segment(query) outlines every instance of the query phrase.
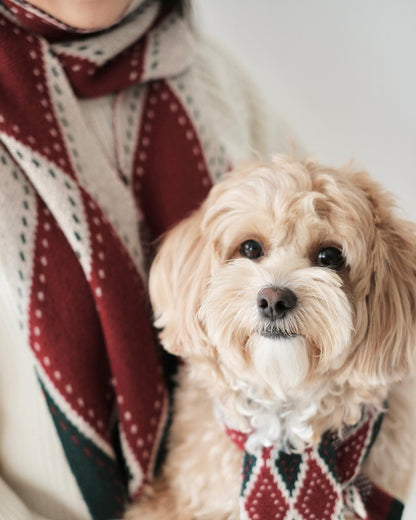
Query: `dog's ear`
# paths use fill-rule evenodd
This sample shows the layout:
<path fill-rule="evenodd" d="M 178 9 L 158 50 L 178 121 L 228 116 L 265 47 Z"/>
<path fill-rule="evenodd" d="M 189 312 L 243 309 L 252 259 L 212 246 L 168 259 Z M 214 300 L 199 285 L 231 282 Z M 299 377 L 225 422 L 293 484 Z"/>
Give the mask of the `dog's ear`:
<path fill-rule="evenodd" d="M 202 222 L 204 211 L 202 207 L 174 227 L 164 238 L 150 270 L 149 285 L 149 292 L 155 319 L 155 326 L 161 329 L 160 338 L 163 345 L 169 352 L 186 357 L 189 353 L 197 353 L 200 348 L 209 349 L 204 330 L 198 316 L 198 311 L 202 294 L 207 284 L 211 272 L 213 261 L 213 252 L 210 247 L 209 241 L 203 236 Z"/>
<path fill-rule="evenodd" d="M 214 354 L 214 348 L 207 339 L 204 327 L 198 315 L 203 295 L 211 277 L 224 258 L 224 253 L 220 250 L 218 237 L 222 232 L 222 227 L 217 224 L 225 221 L 221 218 L 227 211 L 227 202 L 220 202 L 233 183 L 238 183 L 239 176 L 235 173 L 229 173 L 211 189 L 207 198 L 199 208 L 165 235 L 151 268 L 149 279 L 149 293 L 154 312 L 155 326 L 161 330 L 159 336 L 164 348 L 174 354 L 184 356 L 202 354 L 206 357 Z"/>
<path fill-rule="evenodd" d="M 359 346 L 355 361 L 358 374 L 380 383 L 387 383 L 403 377 L 411 371 L 415 361 L 416 339 L 416 225 L 399 218 L 393 212 L 394 200 L 378 184 L 370 180 L 366 175 L 358 174 L 354 179 L 365 193 L 370 204 L 375 226 L 369 253 L 367 274 L 368 278 L 365 300 L 367 315 L 364 319 L 366 324 L 363 340 Z"/>

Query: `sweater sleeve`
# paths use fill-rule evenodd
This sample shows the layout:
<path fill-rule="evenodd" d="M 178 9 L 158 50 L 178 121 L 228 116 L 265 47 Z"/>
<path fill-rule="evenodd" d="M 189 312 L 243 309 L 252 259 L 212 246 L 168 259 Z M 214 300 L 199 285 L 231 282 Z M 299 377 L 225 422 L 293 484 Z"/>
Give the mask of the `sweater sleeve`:
<path fill-rule="evenodd" d="M 13 251 L 10 246 L 2 249 L 7 255 L 0 255 L 0 520 L 83 520 L 91 517 L 69 466 L 35 371 L 31 351 L 25 341 L 25 336 L 18 324 L 19 318 L 13 300 L 12 285 L 5 276 L 4 265 L 5 256 L 13 261 Z M 8 224 L 12 230 L 12 219 L 17 220 L 18 211 L 10 213 L 10 220 L 5 219 L 5 212 L 1 212 L 1 224 Z M 0 236 L 7 238 L 6 232 L 0 224 Z M 4 180 L 9 177 L 3 174 Z"/>
<path fill-rule="evenodd" d="M 29 510 L 6 483 L 0 478 L 0 520 L 51 520 L 37 514 Z"/>

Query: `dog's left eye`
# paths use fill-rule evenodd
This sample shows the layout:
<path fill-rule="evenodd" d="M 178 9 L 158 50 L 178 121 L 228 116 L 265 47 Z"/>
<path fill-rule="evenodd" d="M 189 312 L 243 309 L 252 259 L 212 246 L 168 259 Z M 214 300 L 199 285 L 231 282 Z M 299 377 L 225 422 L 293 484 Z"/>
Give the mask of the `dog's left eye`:
<path fill-rule="evenodd" d="M 337 248 L 333 247 L 327 247 L 318 252 L 316 263 L 318 266 L 325 267 L 333 269 L 339 269 L 344 263 L 344 258 L 341 251 Z"/>
<path fill-rule="evenodd" d="M 245 257 L 251 259 L 257 259 L 262 256 L 264 255 L 262 245 L 258 242 L 254 240 L 248 240 L 244 242 L 243 242 L 240 247 L 240 254 Z"/>

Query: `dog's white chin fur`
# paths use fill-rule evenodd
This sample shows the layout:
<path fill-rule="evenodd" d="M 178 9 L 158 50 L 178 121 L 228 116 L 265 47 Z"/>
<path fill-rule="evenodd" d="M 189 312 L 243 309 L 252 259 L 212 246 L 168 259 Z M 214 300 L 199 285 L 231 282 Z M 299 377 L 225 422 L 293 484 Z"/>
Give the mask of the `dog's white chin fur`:
<path fill-rule="evenodd" d="M 256 386 L 240 381 L 241 388 L 239 412 L 249 420 L 251 433 L 247 445 L 248 450 L 254 451 L 260 446 L 272 446 L 279 440 L 287 450 L 290 447 L 300 449 L 307 443 L 311 442 L 313 433 L 308 421 L 317 413 L 317 406 L 303 395 L 303 390 L 299 394 L 299 389 L 304 389 L 305 380 L 309 370 L 309 364 L 306 341 L 302 337 L 270 339 L 255 334 L 248 343 L 254 369 L 260 378 Z M 260 390 L 263 385 L 259 384 L 260 380 L 271 391 L 266 393 L 272 397 L 260 396 Z"/>
<path fill-rule="evenodd" d="M 256 334 L 249 340 L 248 344 L 254 368 L 258 374 L 271 389 L 272 394 L 282 401 L 286 399 L 303 384 L 309 369 L 309 363 L 307 351 L 308 347 L 304 338 L 300 336 L 289 338 L 282 338 L 272 339 Z"/>

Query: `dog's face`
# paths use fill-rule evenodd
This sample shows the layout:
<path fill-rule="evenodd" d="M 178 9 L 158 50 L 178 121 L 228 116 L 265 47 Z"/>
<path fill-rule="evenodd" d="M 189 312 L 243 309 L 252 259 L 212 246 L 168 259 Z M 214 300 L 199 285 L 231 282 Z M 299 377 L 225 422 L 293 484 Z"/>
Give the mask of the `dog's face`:
<path fill-rule="evenodd" d="M 151 270 L 150 293 L 164 347 L 185 357 L 210 358 L 231 381 L 238 380 L 283 399 L 320 381 L 334 380 L 354 385 L 383 385 L 403 376 L 412 364 L 415 336 L 416 304 L 416 253 L 414 227 L 392 215 L 390 197 L 363 173 L 342 173 L 311 163 L 298 163 L 279 157 L 270 164 L 253 164 L 233 173 L 213 188 L 207 200 L 200 209 L 172 230 L 164 241 Z"/>

